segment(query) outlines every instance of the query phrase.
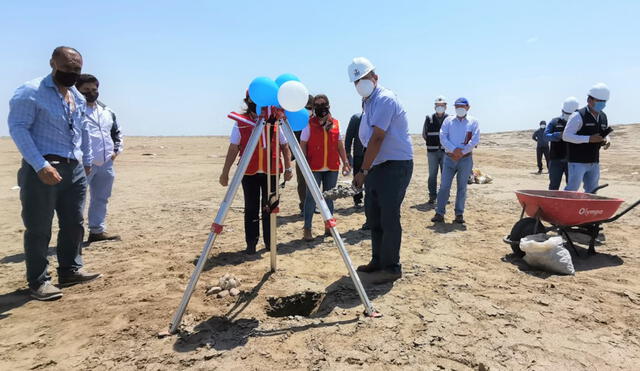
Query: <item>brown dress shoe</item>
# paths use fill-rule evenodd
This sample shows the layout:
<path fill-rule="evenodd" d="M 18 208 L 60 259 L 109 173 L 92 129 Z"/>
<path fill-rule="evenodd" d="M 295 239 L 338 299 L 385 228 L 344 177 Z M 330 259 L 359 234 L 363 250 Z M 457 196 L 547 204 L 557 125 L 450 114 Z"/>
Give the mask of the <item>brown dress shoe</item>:
<path fill-rule="evenodd" d="M 371 263 L 369 263 L 365 265 L 358 266 L 356 270 L 359 272 L 370 273 L 378 271 L 382 269 Z"/>
<path fill-rule="evenodd" d="M 306 241 L 313 241 L 314 238 L 313 237 L 311 229 L 304 228 L 303 231 L 303 239 Z"/>
<path fill-rule="evenodd" d="M 112 235 L 105 232 L 100 232 L 102 233 L 90 233 L 88 239 L 88 243 L 100 241 L 115 240 L 121 240 L 121 237 L 118 235 Z"/>
<path fill-rule="evenodd" d="M 59 286 L 61 287 L 65 287 L 81 283 L 86 283 L 94 280 L 99 278 L 103 275 L 99 273 L 88 273 L 82 269 L 78 269 L 78 270 L 70 272 L 65 273 L 61 273 L 58 278 Z"/>

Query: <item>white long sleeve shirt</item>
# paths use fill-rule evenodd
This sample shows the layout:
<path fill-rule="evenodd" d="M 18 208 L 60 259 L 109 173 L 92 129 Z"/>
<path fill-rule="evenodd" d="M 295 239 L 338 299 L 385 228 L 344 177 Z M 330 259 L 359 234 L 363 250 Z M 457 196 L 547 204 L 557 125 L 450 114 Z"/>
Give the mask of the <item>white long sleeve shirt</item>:
<path fill-rule="evenodd" d="M 440 130 L 440 141 L 442 145 L 447 153 L 453 153 L 458 148 L 462 149 L 462 153 L 466 155 L 472 151 L 478 144 L 480 140 L 480 134 L 478 121 L 475 117 L 467 115 L 463 119 L 456 116 L 448 116 L 444 121 Z"/>
<path fill-rule="evenodd" d="M 580 113 L 576 110 L 569 118 L 563 132 L 562 139 L 566 142 L 572 143 L 576 144 L 589 143 L 590 137 L 589 135 L 581 135 L 575 134 L 583 127 L 583 121 Z M 608 135 L 605 139 L 606 143 L 611 141 Z M 599 119 L 599 114 L 594 117 L 597 123 Z M 587 108 L 587 113 L 593 116 L 591 112 Z"/>

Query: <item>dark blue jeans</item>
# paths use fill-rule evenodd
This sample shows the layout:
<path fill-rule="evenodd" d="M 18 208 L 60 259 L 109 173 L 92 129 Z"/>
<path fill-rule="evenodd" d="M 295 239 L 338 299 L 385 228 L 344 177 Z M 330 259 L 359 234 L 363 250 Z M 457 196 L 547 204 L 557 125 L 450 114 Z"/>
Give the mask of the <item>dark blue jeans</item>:
<path fill-rule="evenodd" d="M 402 237 L 401 216 L 400 210 L 406 191 L 411 179 L 413 170 L 413 160 L 405 161 L 388 161 L 373 167 L 366 178 L 365 183 L 366 200 L 365 205 L 365 211 L 368 223 L 371 229 L 372 253 L 371 263 L 378 268 L 393 271 L 401 271 L 400 256 L 400 250 Z"/>
<path fill-rule="evenodd" d="M 568 182 L 568 164 L 566 160 L 549 160 L 549 178 L 550 182 L 549 186 L 549 190 L 559 190 L 562 179 L 563 173 L 565 177 L 565 182 Z"/>
<path fill-rule="evenodd" d="M 23 160 L 22 166 L 18 172 L 18 184 L 20 188 L 20 197 L 22 205 L 22 217 L 25 228 L 24 237 L 25 258 L 28 284 L 32 288 L 36 288 L 51 278 L 48 272 L 48 249 L 51 238 L 52 223 L 54 210 L 58 218 L 59 228 L 56 250 L 58 262 L 58 272 L 62 274 L 76 270 L 82 267 L 81 248 L 84 234 L 83 219 L 83 213 L 87 184 L 85 172 L 83 167 L 80 163 L 70 164 L 62 163 L 55 166 L 63 180 L 55 186 L 45 185 L 38 177 L 33 168 Z"/>
<path fill-rule="evenodd" d="M 313 175 L 319 188 L 322 187 L 322 192 L 330 190 L 336 187 L 339 171 L 315 171 Z M 311 229 L 313 217 L 315 211 L 316 205 L 310 190 L 308 188 L 307 191 L 304 206 L 304 229 Z M 326 199 L 325 201 L 332 215 L 334 211 L 334 201 Z"/>

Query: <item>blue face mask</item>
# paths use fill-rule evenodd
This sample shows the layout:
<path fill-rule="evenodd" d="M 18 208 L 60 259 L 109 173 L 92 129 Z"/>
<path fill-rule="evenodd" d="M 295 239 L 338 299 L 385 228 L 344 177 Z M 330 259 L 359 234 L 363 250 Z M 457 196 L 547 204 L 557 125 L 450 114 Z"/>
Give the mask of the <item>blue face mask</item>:
<path fill-rule="evenodd" d="M 606 101 L 598 101 L 594 103 L 593 110 L 597 112 L 601 112 L 605 107 L 606 105 Z"/>

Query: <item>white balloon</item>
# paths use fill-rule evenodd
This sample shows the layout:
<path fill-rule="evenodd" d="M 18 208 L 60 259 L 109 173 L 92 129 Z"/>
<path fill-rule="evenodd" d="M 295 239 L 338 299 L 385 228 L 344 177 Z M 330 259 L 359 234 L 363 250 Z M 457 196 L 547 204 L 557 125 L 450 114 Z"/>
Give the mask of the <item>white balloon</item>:
<path fill-rule="evenodd" d="M 280 106 L 286 110 L 292 112 L 296 112 L 302 109 L 306 106 L 308 99 L 308 90 L 300 81 L 288 81 L 283 84 L 280 87 L 277 95 Z"/>

